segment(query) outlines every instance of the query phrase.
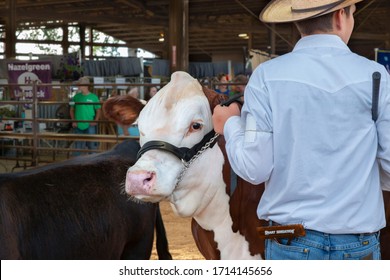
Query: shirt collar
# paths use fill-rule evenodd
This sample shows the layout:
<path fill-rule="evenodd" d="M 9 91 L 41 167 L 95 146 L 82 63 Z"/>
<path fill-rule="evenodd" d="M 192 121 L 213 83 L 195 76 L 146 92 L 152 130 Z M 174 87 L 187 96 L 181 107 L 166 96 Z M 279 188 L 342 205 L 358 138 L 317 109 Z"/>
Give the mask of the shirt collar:
<path fill-rule="evenodd" d="M 331 34 L 317 34 L 315 35 L 311 35 L 303 37 L 298 41 L 293 50 L 294 51 L 298 51 L 307 48 L 323 47 L 336 48 L 343 49 L 349 51 L 350 51 L 347 45 L 343 42 L 339 36 Z"/>

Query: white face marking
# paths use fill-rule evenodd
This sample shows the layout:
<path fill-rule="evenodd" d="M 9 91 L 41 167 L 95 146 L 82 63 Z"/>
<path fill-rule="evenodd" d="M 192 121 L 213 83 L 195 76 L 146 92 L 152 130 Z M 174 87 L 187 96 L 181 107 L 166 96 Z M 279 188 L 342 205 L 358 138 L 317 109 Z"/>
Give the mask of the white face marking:
<path fill-rule="evenodd" d="M 151 150 L 146 152 L 128 171 L 126 182 L 126 191 L 137 198 L 147 201 L 157 202 L 166 199 L 172 203 L 174 211 L 178 216 L 194 217 L 202 228 L 214 231 L 214 239 L 218 245 L 222 259 L 259 259 L 261 256 L 250 256 L 248 243 L 242 235 L 232 231 L 232 222 L 229 209 L 229 197 L 226 193 L 226 186 L 223 180 L 222 171 L 224 160 L 223 155 L 217 144 L 211 149 L 209 149 L 193 162 L 186 172 L 180 184 L 175 188 L 178 177 L 183 168 L 181 161 L 171 153 L 159 150 Z M 173 74 L 171 82 L 156 94 L 145 107 L 139 117 L 138 122 L 141 134 L 140 140 L 141 146 L 149 141 L 158 140 L 167 142 L 177 147 L 192 147 L 202 139 L 212 128 L 212 122 L 210 106 L 206 97 L 202 91 L 200 84 L 187 74 L 183 72 L 177 72 Z"/>
<path fill-rule="evenodd" d="M 208 101 L 203 92 L 199 83 L 186 73 L 180 72 L 174 74 L 171 81 L 155 95 L 143 109 L 138 119 L 138 125 L 141 133 L 140 140 L 141 146 L 147 142 L 158 140 L 167 142 L 177 147 L 192 147 L 197 143 L 212 129 L 211 114 Z M 189 177 L 181 182 L 178 189 L 174 189 L 176 185 L 177 179 L 183 168 L 182 162 L 174 155 L 168 152 L 159 150 L 149 150 L 128 170 L 126 190 L 129 194 L 141 199 L 155 202 L 164 199 L 177 199 L 184 193 L 193 195 L 194 190 L 187 183 L 201 185 L 204 178 L 198 175 L 203 173 L 204 166 L 192 165 L 184 176 Z M 191 174 L 197 174 L 192 180 Z"/>

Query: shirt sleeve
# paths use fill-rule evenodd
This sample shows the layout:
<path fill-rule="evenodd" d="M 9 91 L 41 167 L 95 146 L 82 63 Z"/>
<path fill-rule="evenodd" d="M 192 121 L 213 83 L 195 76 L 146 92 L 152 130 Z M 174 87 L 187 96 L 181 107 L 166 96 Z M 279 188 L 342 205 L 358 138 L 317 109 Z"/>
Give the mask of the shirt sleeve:
<path fill-rule="evenodd" d="M 268 98 L 266 92 L 260 87 L 256 86 L 255 77 L 247 86 L 245 90 L 245 100 L 240 117 L 236 116 L 229 118 L 224 127 L 224 134 L 226 142 L 226 150 L 229 161 L 235 173 L 247 181 L 253 184 L 258 184 L 268 180 L 273 169 L 273 135 L 271 122 L 272 118 L 272 112 L 270 108 Z"/>
<path fill-rule="evenodd" d="M 377 157 L 379 162 L 381 186 L 384 191 L 390 191 L 390 127 L 390 86 L 387 73 L 385 74 L 388 79 L 383 79 L 384 86 L 384 90 L 379 94 L 380 102 L 378 119 L 376 123 L 378 136 L 378 150 Z"/>

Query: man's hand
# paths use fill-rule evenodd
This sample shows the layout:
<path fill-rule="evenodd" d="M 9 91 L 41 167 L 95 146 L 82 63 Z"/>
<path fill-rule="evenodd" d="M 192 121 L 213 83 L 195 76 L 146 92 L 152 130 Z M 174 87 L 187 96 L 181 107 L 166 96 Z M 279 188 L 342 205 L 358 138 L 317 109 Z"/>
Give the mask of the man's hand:
<path fill-rule="evenodd" d="M 223 132 L 224 126 L 227 120 L 232 116 L 240 116 L 240 109 L 238 104 L 236 103 L 232 103 L 232 104 L 227 107 L 228 106 L 222 106 L 218 105 L 214 108 L 214 112 L 212 118 L 214 129 L 215 132 L 223 136 Z"/>

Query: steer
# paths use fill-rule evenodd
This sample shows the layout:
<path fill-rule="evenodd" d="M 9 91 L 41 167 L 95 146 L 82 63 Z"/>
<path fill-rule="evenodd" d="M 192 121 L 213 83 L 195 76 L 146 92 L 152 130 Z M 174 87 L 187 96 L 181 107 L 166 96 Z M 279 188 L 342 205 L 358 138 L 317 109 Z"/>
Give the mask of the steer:
<path fill-rule="evenodd" d="M 206 259 L 261 259 L 264 253 L 264 242 L 257 236 L 256 227 L 266 223 L 257 219 L 256 212 L 257 205 L 264 189 L 264 184 L 253 186 L 239 178 L 234 182 L 224 149 L 224 141 L 221 136 L 216 144 L 218 136 L 214 133 L 212 123 L 212 111 L 215 105 L 225 100 L 223 96 L 201 86 L 198 81 L 184 72 L 174 72 L 171 77 L 171 81 L 165 86 L 142 108 L 137 100 L 128 96 L 113 97 L 107 100 L 103 107 L 105 115 L 119 124 L 130 124 L 139 116 L 138 121 L 141 149 L 136 163 L 128 169 L 125 190 L 131 196 L 144 201 L 157 202 L 163 200 L 169 200 L 174 211 L 178 216 L 193 217 L 192 229 L 195 241 L 200 251 Z M 390 242 L 383 241 L 383 258 L 389 258 L 388 249 Z M 388 227 L 382 232 L 388 235 Z M 234 191 L 230 186 L 237 186 Z M 389 204 L 388 196 L 385 204 Z"/>
<path fill-rule="evenodd" d="M 171 259 L 164 227 L 158 204 L 150 203 L 137 203 L 130 200 L 123 192 L 122 187 L 124 183 L 127 167 L 134 164 L 139 147 L 138 141 L 128 140 L 115 146 L 112 150 L 99 154 L 84 156 L 27 170 L 20 172 L 0 175 L 0 259 L 149 259 L 152 251 L 155 227 L 157 232 L 157 251 L 160 259 Z"/>
<path fill-rule="evenodd" d="M 228 165 L 224 165 L 224 154 L 217 142 L 223 147 L 223 138 L 214 133 L 211 119 L 213 106 L 224 100 L 224 96 L 202 87 L 199 82 L 184 72 L 176 72 L 169 83 L 160 90 L 144 107 L 135 105 L 140 102 L 129 96 L 120 96 L 111 98 L 105 102 L 103 109 L 107 117 L 122 125 L 131 124 L 139 115 L 138 122 L 142 149 L 139 154 L 139 160 L 127 171 L 126 192 L 131 196 L 145 201 L 156 202 L 169 199 L 176 215 L 184 217 L 193 217 L 193 235 L 200 252 L 208 259 L 260 259 L 263 245 L 256 232 L 256 226 L 261 224 L 256 215 L 257 203 L 263 189 L 262 185 L 245 188 L 245 184 L 240 178 L 231 199 L 224 180 L 225 174 L 224 169 L 229 172 Z M 245 201 L 238 199 L 244 191 L 254 194 L 246 196 Z M 229 202 L 238 202 L 230 206 Z M 251 222 L 251 227 L 246 223 Z"/>

